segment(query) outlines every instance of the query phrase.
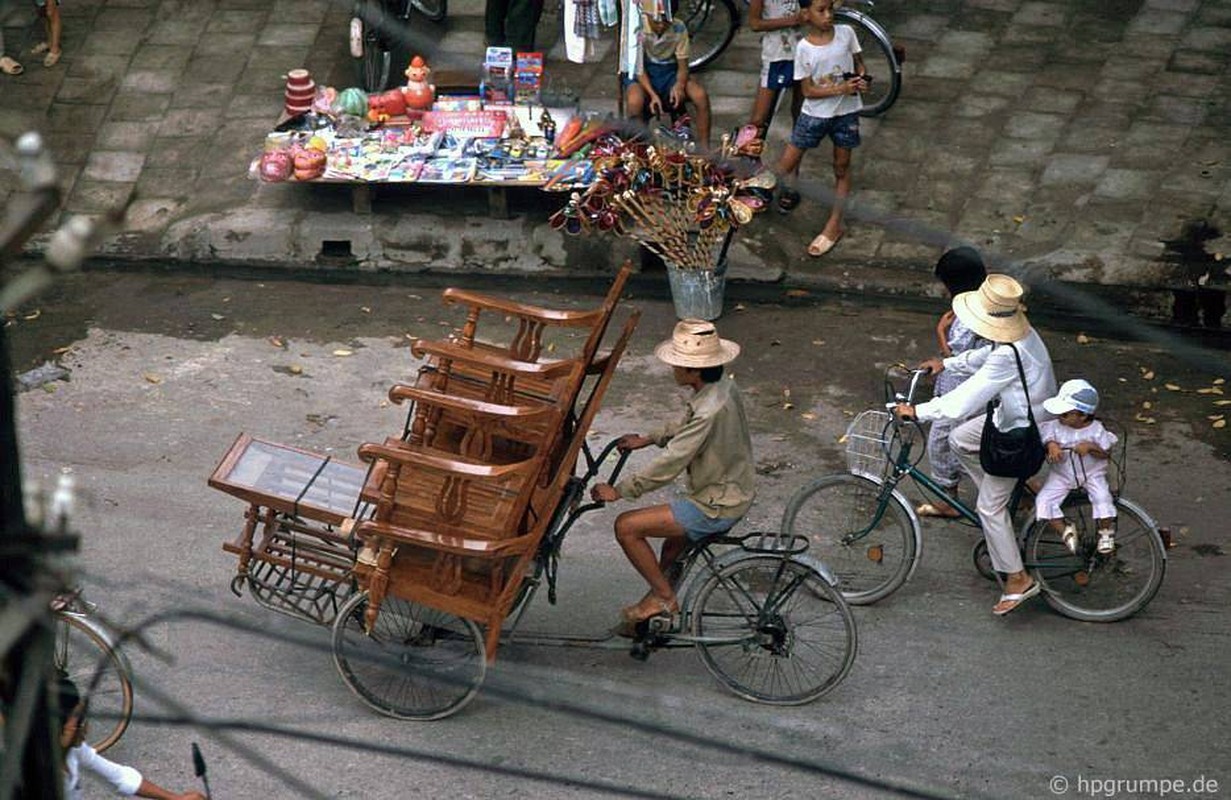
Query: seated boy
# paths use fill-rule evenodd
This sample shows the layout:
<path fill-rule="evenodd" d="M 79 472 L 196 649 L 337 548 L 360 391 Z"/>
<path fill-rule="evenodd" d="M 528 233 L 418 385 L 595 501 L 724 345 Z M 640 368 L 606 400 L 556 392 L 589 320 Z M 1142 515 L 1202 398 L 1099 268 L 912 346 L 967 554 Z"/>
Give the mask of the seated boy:
<path fill-rule="evenodd" d="M 690 51 L 689 34 L 685 23 L 672 17 L 669 4 L 666 13 L 656 16 L 644 11 L 647 23 L 642 42 L 644 71 L 634 80 L 624 76 L 627 114 L 631 119 L 644 120 L 647 113 L 657 116 L 665 110 L 682 112 L 685 99 L 694 105 L 694 130 L 698 144 L 707 150 L 709 146 L 710 124 L 710 102 L 706 90 L 695 78 L 690 77 L 688 64 Z"/>

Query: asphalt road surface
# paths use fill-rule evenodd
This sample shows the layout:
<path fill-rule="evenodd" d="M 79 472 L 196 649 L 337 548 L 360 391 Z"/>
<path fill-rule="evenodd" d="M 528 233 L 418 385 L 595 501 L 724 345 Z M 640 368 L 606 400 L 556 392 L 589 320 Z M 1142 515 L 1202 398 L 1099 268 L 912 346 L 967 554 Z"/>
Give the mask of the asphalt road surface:
<path fill-rule="evenodd" d="M 1218 423 L 1231 407 L 1226 354 L 1041 326 L 1061 379 L 1081 375 L 1103 390 L 1105 412 L 1130 430 L 1128 494 L 1173 534 L 1165 584 L 1152 604 L 1131 620 L 1105 625 L 1074 622 L 1035 600 L 1003 620 L 990 614 L 997 590 L 970 566 L 971 530 L 934 521 L 925 524 L 923 561 L 909 584 L 875 606 L 856 609 L 860 652 L 848 679 L 818 702 L 790 709 L 756 705 L 726 693 L 687 649 L 657 653 L 641 664 L 619 649 L 502 646 L 486 692 L 457 716 L 435 723 L 402 723 L 373 714 L 352 695 L 333 668 L 327 630 L 272 613 L 228 591 L 236 560 L 220 547 L 240 532 L 244 503 L 205 486 L 208 475 L 239 431 L 349 459 L 359 444 L 401 430 L 401 410 L 385 399 L 389 386 L 414 374 L 408 336 L 442 337 L 462 321 L 430 286 L 346 286 L 100 271 L 68 280 L 7 320 L 14 357 L 23 371 L 52 358 L 71 376 L 18 396 L 24 475 L 44 481 L 70 466 L 83 493 L 78 511 L 82 584 L 107 616 L 129 627 L 156 615 L 198 610 L 248 627 L 173 618 L 148 627 L 147 642 L 168 658 L 134 650 L 139 718 L 111 754 L 167 786 L 193 787 L 189 742 L 202 743 L 215 797 L 295 798 L 312 786 L 322 797 L 387 798 L 599 797 L 608 793 L 713 798 L 888 798 L 885 782 L 943 796 L 992 798 L 1218 796 L 1231 787 L 1226 557 L 1226 520 L 1231 512 L 1230 434 Z M 933 354 L 935 314 L 834 302 L 728 308 L 719 330 L 745 347 L 733 370 L 747 393 L 760 475 L 759 498 L 744 527 L 775 529 L 788 496 L 808 478 L 843 468 L 841 436 L 853 413 L 879 403 L 884 366 Z M 557 607 L 540 595 L 523 625 L 536 631 L 601 634 L 644 588 L 613 543 L 611 523 L 624 504 L 583 517 L 564 547 Z M 640 430 L 674 412 L 682 398 L 651 350 L 674 323 L 669 303 L 631 298 L 646 313 L 592 431 L 593 442 Z M 599 298 L 545 285 L 516 297 L 548 306 L 591 307 Z M 198 724 L 160 724 L 168 697 Z"/>

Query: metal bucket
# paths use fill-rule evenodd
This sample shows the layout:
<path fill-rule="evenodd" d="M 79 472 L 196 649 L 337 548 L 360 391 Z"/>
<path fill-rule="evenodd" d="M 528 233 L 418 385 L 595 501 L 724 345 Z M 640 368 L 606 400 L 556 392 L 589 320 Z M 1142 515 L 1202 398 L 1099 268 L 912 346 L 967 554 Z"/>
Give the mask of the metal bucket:
<path fill-rule="evenodd" d="M 677 318 L 688 319 L 714 320 L 721 316 L 722 311 L 727 263 L 723 259 L 714 270 L 682 269 L 670 263 L 665 264 Z"/>

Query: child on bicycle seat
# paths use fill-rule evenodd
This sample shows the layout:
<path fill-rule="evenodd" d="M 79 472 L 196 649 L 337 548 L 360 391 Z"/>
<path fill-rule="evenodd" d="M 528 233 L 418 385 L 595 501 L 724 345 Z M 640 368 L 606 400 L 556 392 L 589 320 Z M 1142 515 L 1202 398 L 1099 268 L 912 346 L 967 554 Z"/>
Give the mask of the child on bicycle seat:
<path fill-rule="evenodd" d="M 1093 416 L 1099 401 L 1098 392 L 1088 381 L 1072 378 L 1061 385 L 1056 396 L 1043 401 L 1044 408 L 1057 418 L 1039 423 L 1040 434 L 1047 449 L 1047 460 L 1052 465 L 1046 480 L 1036 497 L 1036 515 L 1038 519 L 1045 519 L 1062 538 L 1069 550 L 1076 554 L 1078 547 L 1078 536 L 1075 526 L 1064 518 L 1061 506 L 1070 491 L 1076 488 L 1084 488 L 1090 500 L 1098 531 L 1097 549 L 1100 554 L 1111 554 L 1115 548 L 1114 535 L 1116 512 L 1108 481 L 1109 452 L 1118 439 Z"/>
<path fill-rule="evenodd" d="M 705 89 L 689 72 L 690 40 L 686 24 L 672 16 L 670 1 L 660 11 L 652 10 L 651 4 L 643 2 L 641 8 L 647 24 L 641 41 L 643 68 L 639 75 L 632 77 L 623 74 L 622 79 L 626 94 L 625 99 L 628 117 L 637 120 L 643 120 L 646 113 L 655 116 L 661 115 L 663 111 L 683 111 L 685 99 L 694 106 L 696 142 L 705 150 L 709 148 L 711 108 L 708 94 Z"/>
<path fill-rule="evenodd" d="M 60 740 L 64 758 L 63 768 L 64 796 L 67 800 L 81 800 L 84 796 L 81 781 L 81 772 L 89 770 L 111 785 L 117 794 L 162 800 L 205 800 L 205 795 L 196 791 L 181 793 L 170 791 L 146 779 L 134 768 L 113 762 L 101 756 L 85 741 L 87 705 L 74 682 L 61 675 L 56 682 L 56 698 L 62 726 Z"/>
<path fill-rule="evenodd" d="M 723 379 L 724 366 L 741 352 L 736 343 L 720 338 L 714 324 L 696 319 L 678 322 L 671 338 L 655 347 L 657 358 L 672 367 L 675 383 L 693 390 L 682 418 L 648 435 L 632 434 L 620 438 L 620 450 L 635 450 L 654 444 L 664 449 L 650 464 L 614 485 L 599 482 L 590 493 L 599 503 L 634 498 L 670 483 L 682 473 L 687 473 L 688 494 L 671 502 L 621 513 L 615 524 L 616 539 L 632 564 L 651 587 L 641 601 L 622 610 L 622 622 L 629 626 L 659 615 L 673 617 L 680 611 L 674 587 L 665 574 L 690 544 L 730 530 L 748 512 L 755 494 L 755 473 L 748 421 L 739 390 L 732 378 Z M 656 559 L 648 538 L 664 539 L 660 556 Z"/>

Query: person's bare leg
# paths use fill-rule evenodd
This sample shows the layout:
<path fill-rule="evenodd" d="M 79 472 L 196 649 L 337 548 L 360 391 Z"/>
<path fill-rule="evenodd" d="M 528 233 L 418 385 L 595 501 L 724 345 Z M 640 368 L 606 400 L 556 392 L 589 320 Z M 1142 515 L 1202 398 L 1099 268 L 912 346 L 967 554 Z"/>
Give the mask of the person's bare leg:
<path fill-rule="evenodd" d="M 696 119 L 695 124 L 698 144 L 708 152 L 710 145 L 711 119 L 711 109 L 708 94 L 702 85 L 694 79 L 690 78 L 685 88 L 687 98 L 693 105 Z"/>
<path fill-rule="evenodd" d="M 60 13 L 57 0 L 47 0 L 45 21 L 48 37 L 49 53 L 58 56 L 61 52 L 61 38 L 62 26 Z"/>
<path fill-rule="evenodd" d="M 764 87 L 760 87 L 757 92 L 749 124 L 756 125 L 761 131 L 762 136 L 767 135 L 771 114 L 777 102 L 778 91 Z"/>
<path fill-rule="evenodd" d="M 834 146 L 833 167 L 835 182 L 834 202 L 828 219 L 824 228 L 821 233 L 835 243 L 842 235 L 842 219 L 846 201 L 851 189 L 851 149 Z"/>
<path fill-rule="evenodd" d="M 615 530 L 617 540 L 630 562 L 647 582 L 654 597 L 673 608 L 677 605 L 675 594 L 660 565 L 659 559 L 649 542 L 648 538 L 664 538 L 664 547 L 679 547 L 686 542 L 686 532 L 675 520 L 668 505 L 659 505 L 623 513 L 616 519 Z"/>

